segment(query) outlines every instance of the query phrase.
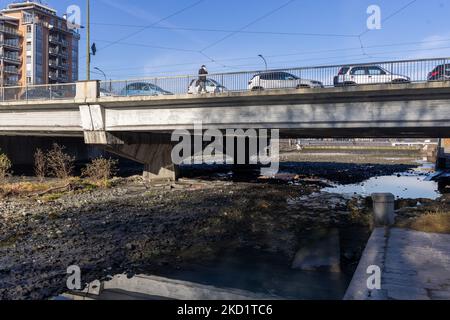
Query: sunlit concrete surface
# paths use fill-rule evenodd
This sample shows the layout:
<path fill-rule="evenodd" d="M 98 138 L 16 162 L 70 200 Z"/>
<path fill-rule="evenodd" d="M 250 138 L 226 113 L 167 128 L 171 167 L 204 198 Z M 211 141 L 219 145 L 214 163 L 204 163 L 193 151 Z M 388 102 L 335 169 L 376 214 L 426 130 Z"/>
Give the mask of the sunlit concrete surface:
<path fill-rule="evenodd" d="M 345 297 L 348 300 L 450 300 L 450 235 L 427 233 L 395 228 L 391 229 L 378 228 L 374 232 L 369 242 Z M 380 266 L 382 273 L 381 290 L 367 290 L 367 280 L 370 276 L 367 272 L 367 268 L 373 265 Z"/>

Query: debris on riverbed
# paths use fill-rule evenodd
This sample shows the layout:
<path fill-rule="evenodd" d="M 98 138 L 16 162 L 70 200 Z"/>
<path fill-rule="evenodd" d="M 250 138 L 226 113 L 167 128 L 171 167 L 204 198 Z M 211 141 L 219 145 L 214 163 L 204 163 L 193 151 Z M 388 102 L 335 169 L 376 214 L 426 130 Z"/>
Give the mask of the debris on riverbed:
<path fill-rule="evenodd" d="M 4 191 L 0 200 L 0 299 L 40 299 L 55 296 L 66 291 L 67 267 L 73 265 L 81 267 L 84 283 L 104 279 L 113 274 L 152 274 L 162 269 L 177 269 L 193 261 L 198 262 L 220 255 L 224 248 L 231 251 L 246 248 L 281 256 L 289 266 L 301 248 L 301 239 L 318 228 L 339 229 L 341 265 L 343 272 L 351 274 L 355 269 L 371 228 L 370 199 L 355 195 L 349 196 L 320 192 L 327 183 L 353 183 L 377 176 L 410 170 L 414 165 L 384 165 L 313 163 L 285 163 L 280 167 L 288 174 L 286 179 L 260 179 L 258 170 L 252 174 L 234 173 L 230 167 L 202 167 L 182 168 L 184 178 L 176 183 L 146 184 L 140 177 L 119 178 L 105 188 L 86 185 L 72 185 L 66 190 L 67 183 L 45 181 L 38 187 L 31 187 L 25 192 Z M 63 186 L 63 192 L 49 189 Z M 15 181 L 26 185 L 26 181 Z"/>

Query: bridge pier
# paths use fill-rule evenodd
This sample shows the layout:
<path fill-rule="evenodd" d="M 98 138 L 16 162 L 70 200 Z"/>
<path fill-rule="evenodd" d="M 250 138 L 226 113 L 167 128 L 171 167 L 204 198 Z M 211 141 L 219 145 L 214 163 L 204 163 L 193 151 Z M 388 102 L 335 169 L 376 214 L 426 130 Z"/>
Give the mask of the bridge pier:
<path fill-rule="evenodd" d="M 449 169 L 450 167 L 450 139 L 439 139 L 438 152 L 437 161 L 436 165 L 437 169 Z"/>
<path fill-rule="evenodd" d="M 178 172 L 177 167 L 172 163 L 171 154 L 173 145 L 170 141 L 170 136 L 163 134 L 123 133 L 115 133 L 106 131 L 104 108 L 99 105 L 82 105 L 80 108 L 81 117 L 84 134 L 85 143 L 98 146 L 104 150 L 119 156 L 139 163 L 144 164 L 143 178 L 148 181 L 175 181 L 178 177 Z"/>

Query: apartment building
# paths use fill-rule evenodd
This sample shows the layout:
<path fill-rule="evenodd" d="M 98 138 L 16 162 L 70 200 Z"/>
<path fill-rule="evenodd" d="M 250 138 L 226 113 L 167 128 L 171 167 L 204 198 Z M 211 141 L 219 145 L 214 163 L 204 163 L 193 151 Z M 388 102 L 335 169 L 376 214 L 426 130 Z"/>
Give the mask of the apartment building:
<path fill-rule="evenodd" d="M 78 81 L 79 42 L 80 38 L 78 32 L 68 28 L 66 18 L 58 16 L 55 10 L 40 3 L 29 1 L 10 4 L 1 11 L 0 22 L 1 51 L 2 73 L 1 73 L 3 85 L 15 85 L 66 83 Z"/>
<path fill-rule="evenodd" d="M 0 14 L 0 86 L 4 86 L 17 85 L 19 81 L 21 64 L 20 51 L 21 53 L 20 35 L 18 29 L 19 20 L 9 17 Z"/>

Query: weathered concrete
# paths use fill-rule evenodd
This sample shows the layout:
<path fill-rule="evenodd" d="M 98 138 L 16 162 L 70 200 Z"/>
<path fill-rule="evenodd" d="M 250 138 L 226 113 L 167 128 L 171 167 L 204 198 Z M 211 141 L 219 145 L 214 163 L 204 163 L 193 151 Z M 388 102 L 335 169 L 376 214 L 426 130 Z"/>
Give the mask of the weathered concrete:
<path fill-rule="evenodd" d="M 279 299 L 279 297 L 259 294 L 237 289 L 220 288 L 183 281 L 175 280 L 153 276 L 137 275 L 128 279 L 126 275 L 117 275 L 111 280 L 102 283 L 102 292 L 97 291 L 92 295 L 87 298 L 99 300 L 103 299 L 104 295 L 118 294 L 120 289 L 122 295 L 126 295 L 131 299 L 146 299 L 164 299 L 187 300 L 266 300 Z M 67 294 L 63 296 L 70 299 L 77 299 L 81 296 L 77 294 Z"/>
<path fill-rule="evenodd" d="M 145 180 L 150 181 L 175 181 L 178 177 L 178 171 L 177 166 L 173 164 L 171 156 L 172 148 L 172 143 L 158 143 L 154 144 L 140 143 L 137 144 L 127 143 L 121 144 L 110 144 L 98 145 L 107 151 L 122 157 L 144 164 L 144 171 L 143 176 Z"/>
<path fill-rule="evenodd" d="M 345 297 L 349 300 L 381 300 L 385 299 L 398 300 L 450 300 L 450 235 L 427 233 L 395 228 L 389 229 L 378 228 L 374 232 L 369 242 Z M 368 278 L 367 267 L 375 264 L 381 268 L 382 274 L 381 290 L 368 290 L 366 284 Z"/>
<path fill-rule="evenodd" d="M 146 159 L 138 161 L 146 165 L 146 178 L 176 179 L 176 168 L 168 161 L 170 140 L 162 141 L 156 145 L 121 140 L 121 134 L 135 135 L 142 134 L 153 135 L 168 134 L 176 129 L 192 131 L 195 125 L 201 123 L 204 129 L 280 129 L 280 138 L 394 137 L 450 137 L 450 82 L 407 84 L 391 84 L 319 89 L 279 90 L 259 92 L 227 92 L 222 94 L 192 95 L 120 97 L 100 97 L 98 81 L 77 83 L 76 97 L 72 99 L 44 101 L 20 101 L 0 103 L 0 135 L 47 136 L 63 136 L 84 137 L 87 144 L 100 145 L 132 160 L 145 149 Z"/>
<path fill-rule="evenodd" d="M 147 96 L 133 97 L 98 97 L 88 89 L 83 100 L 77 92 L 77 98 L 69 100 L 0 103 L 0 134 L 56 135 L 65 134 L 80 135 L 89 128 L 96 130 L 103 126 L 106 132 L 166 132 L 175 129 L 193 129 L 194 122 L 202 122 L 204 129 L 249 128 L 270 128 L 281 129 L 281 137 L 338 137 L 342 136 L 365 137 L 445 137 L 450 136 L 450 83 L 431 83 L 388 85 L 378 85 L 336 88 L 265 91 L 261 92 L 229 93 L 199 96 L 185 95 L 154 97 Z M 86 121 L 83 110 L 93 111 L 93 117 Z M 91 89 L 96 86 L 95 82 L 88 86 Z"/>
<path fill-rule="evenodd" d="M 374 222 L 376 226 L 392 226 L 395 222 L 395 195 L 388 193 L 376 193 L 372 195 L 373 205 L 374 218 Z"/>

